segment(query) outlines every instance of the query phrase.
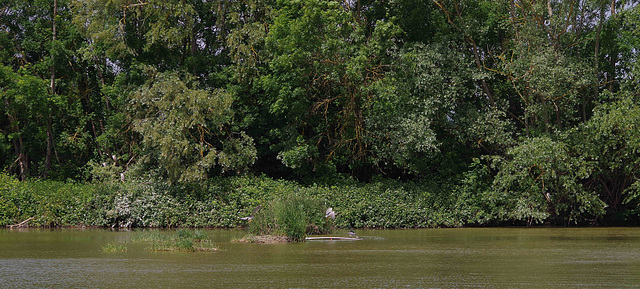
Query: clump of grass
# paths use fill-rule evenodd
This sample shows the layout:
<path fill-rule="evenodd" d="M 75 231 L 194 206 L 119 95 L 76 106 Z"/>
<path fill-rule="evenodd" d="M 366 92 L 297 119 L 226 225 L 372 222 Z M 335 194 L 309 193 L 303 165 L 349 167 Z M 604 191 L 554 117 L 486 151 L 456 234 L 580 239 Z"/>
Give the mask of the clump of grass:
<path fill-rule="evenodd" d="M 131 239 L 140 242 L 151 242 L 151 246 L 146 249 L 151 251 L 180 251 L 185 252 L 208 251 L 217 251 L 220 249 L 213 244 L 205 232 L 197 230 L 194 231 L 185 229 L 181 229 L 170 235 L 157 233 L 143 234 L 142 235 Z"/>
<path fill-rule="evenodd" d="M 145 231 L 141 232 L 137 232 L 137 233 L 132 235 L 130 238 L 132 242 L 141 243 L 152 242 L 160 240 L 165 240 L 169 237 L 166 235 L 164 235 L 157 231 Z"/>
<path fill-rule="evenodd" d="M 268 235 L 277 236 L 286 236 L 288 240 L 296 242 L 304 241 L 306 236 L 312 234 L 321 234 L 330 232 L 331 228 L 330 221 L 323 216 L 326 209 L 322 201 L 297 193 L 293 193 L 275 200 L 263 210 L 258 212 L 250 224 L 250 232 L 255 235 L 264 236 Z"/>
<path fill-rule="evenodd" d="M 125 252 L 127 251 L 127 247 L 123 244 L 119 243 L 114 243 L 112 242 L 102 246 L 102 251 L 105 252 L 113 253 L 116 252 Z"/>
<path fill-rule="evenodd" d="M 193 240 L 195 242 L 207 242 L 209 239 L 208 235 L 203 231 L 199 230 L 195 230 L 195 231 L 185 229 L 181 229 L 176 232 L 176 238 Z"/>

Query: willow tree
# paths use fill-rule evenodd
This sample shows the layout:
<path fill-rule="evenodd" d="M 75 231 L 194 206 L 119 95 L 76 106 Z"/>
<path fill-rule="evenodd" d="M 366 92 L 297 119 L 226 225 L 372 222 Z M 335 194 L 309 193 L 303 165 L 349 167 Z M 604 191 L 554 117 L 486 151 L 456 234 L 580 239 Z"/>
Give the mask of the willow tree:
<path fill-rule="evenodd" d="M 197 88 L 195 79 L 187 74 L 172 72 L 158 73 L 149 67 L 147 82 L 131 95 L 134 115 L 133 128 L 142 135 L 144 151 L 140 164 L 145 170 L 156 166 L 158 175 L 168 177 L 170 181 L 192 181 L 204 179 L 216 169 L 222 172 L 242 172 L 255 161 L 256 153 L 252 139 L 242 132 L 232 131 L 233 114 L 231 108 L 232 100 L 231 95 L 220 89 L 208 90 Z"/>
<path fill-rule="evenodd" d="M 143 167 L 154 163 L 160 167 L 160 175 L 169 177 L 173 181 L 203 179 L 218 166 L 218 170 L 227 171 L 239 169 L 254 161 L 252 140 L 237 129 L 232 127 L 231 96 L 221 89 L 226 85 L 224 69 L 228 66 L 224 41 L 224 19 L 227 12 L 225 1 L 139 1 L 123 0 L 109 1 L 73 0 L 74 22 L 89 40 L 87 47 L 81 52 L 87 62 L 93 64 L 101 80 L 99 92 L 101 106 L 96 108 L 96 137 L 99 155 L 96 163 L 113 163 L 125 170 L 138 161 Z M 158 114 L 174 118 L 169 122 Z M 177 150 L 178 146 L 189 151 Z M 132 102 L 134 110 L 128 109 Z M 184 108 L 184 103 L 191 105 Z"/>

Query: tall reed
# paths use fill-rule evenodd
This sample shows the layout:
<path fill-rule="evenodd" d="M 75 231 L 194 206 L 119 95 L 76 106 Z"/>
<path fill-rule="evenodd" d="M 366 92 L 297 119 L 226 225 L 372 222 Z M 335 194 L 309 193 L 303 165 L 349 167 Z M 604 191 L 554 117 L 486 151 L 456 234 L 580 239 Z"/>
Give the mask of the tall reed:
<path fill-rule="evenodd" d="M 286 236 L 293 241 L 303 241 L 307 235 L 314 234 L 330 233 L 331 226 L 331 222 L 324 217 L 324 213 L 326 209 L 323 201 L 311 197 L 300 193 L 290 193 L 276 199 L 263 209 L 257 213 L 250 225 L 250 232 L 257 235 L 281 235 Z"/>

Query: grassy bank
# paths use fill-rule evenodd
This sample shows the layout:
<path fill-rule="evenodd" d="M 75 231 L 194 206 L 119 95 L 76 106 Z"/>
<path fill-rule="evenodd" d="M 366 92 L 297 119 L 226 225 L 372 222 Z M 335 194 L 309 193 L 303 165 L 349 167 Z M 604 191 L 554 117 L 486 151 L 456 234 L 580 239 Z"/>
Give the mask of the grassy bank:
<path fill-rule="evenodd" d="M 416 227 L 460 226 L 465 224 L 464 214 L 457 208 L 455 200 L 448 192 L 431 189 L 437 187 L 424 184 L 400 183 L 390 181 L 365 184 L 346 182 L 335 185 L 321 185 L 303 186 L 293 182 L 272 179 L 265 177 L 238 177 L 214 179 L 206 183 L 173 185 L 164 182 L 132 181 L 125 183 L 91 183 L 83 184 L 33 180 L 35 181 L 20 182 L 4 174 L 0 174 L 0 226 L 15 224 L 32 217 L 29 226 L 88 226 L 111 227 L 236 227 L 249 225 L 241 217 L 249 216 L 257 205 L 266 205 L 278 199 L 293 195 L 301 195 L 316 200 L 315 206 L 333 207 L 338 215 L 333 225 L 341 227 L 397 228 Z"/>

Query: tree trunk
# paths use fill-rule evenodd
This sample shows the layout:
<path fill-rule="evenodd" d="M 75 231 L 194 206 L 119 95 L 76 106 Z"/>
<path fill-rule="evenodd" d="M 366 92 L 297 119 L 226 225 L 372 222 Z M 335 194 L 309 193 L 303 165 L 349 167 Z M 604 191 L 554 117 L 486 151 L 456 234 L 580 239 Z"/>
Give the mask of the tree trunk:
<path fill-rule="evenodd" d="M 55 54 L 53 50 L 55 44 L 56 38 L 56 27 L 57 5 L 57 0 L 54 0 L 52 24 L 52 43 L 51 58 L 52 66 L 51 64 L 50 85 L 52 94 L 55 94 L 54 90 L 55 88 Z"/>
<path fill-rule="evenodd" d="M 475 42 L 471 39 L 469 37 L 469 41 L 472 45 L 472 49 L 474 56 L 476 66 L 478 70 L 478 71 L 482 72 L 484 71 L 483 67 L 482 62 L 479 55 L 477 46 Z M 483 79 L 485 78 L 481 79 L 481 85 L 483 90 L 487 96 L 489 100 L 492 107 L 496 107 L 495 102 L 493 96 L 485 79 Z"/>
<path fill-rule="evenodd" d="M 595 78 L 594 98 L 597 98 L 599 90 L 599 57 L 600 51 L 599 53 L 601 33 L 604 21 L 604 16 L 605 5 L 601 5 L 600 10 L 599 16 L 599 20 L 596 32 L 596 39 L 594 53 L 594 62 Z"/>
<path fill-rule="evenodd" d="M 615 16 L 616 12 L 616 8 L 615 5 L 616 1 L 614 0 L 612 0 L 610 6 L 611 15 L 614 16 Z"/>
<path fill-rule="evenodd" d="M 11 131 L 17 135 L 17 138 L 14 138 L 13 143 L 15 154 L 17 158 L 11 166 L 17 162 L 19 169 L 19 180 L 24 181 L 28 175 L 29 167 L 28 157 L 24 151 L 24 145 L 22 137 L 20 132 L 20 128 L 16 116 L 10 112 L 10 104 L 8 98 L 4 98 L 4 102 L 11 129 Z"/>
<path fill-rule="evenodd" d="M 99 77 L 100 83 L 102 89 L 105 85 L 105 81 L 104 76 L 102 72 L 101 63 L 98 59 L 94 54 L 92 58 L 94 60 L 96 68 L 97 73 Z M 108 113 L 110 110 L 110 102 L 108 96 L 108 95 L 103 93 L 105 102 L 105 109 Z M 91 49 L 93 50 L 93 46 Z"/>
<path fill-rule="evenodd" d="M 46 123 L 47 128 L 46 136 L 47 134 L 47 139 L 46 143 L 47 145 L 46 149 L 45 166 L 42 176 L 43 178 L 47 178 L 51 165 L 51 161 L 53 153 L 53 132 L 52 127 L 53 117 L 51 113 L 50 113 L 48 117 Z"/>
<path fill-rule="evenodd" d="M 595 81 L 593 89 L 593 94 L 592 98 L 597 99 L 599 92 L 599 87 L 600 83 L 599 76 L 599 54 L 600 38 L 604 20 L 605 4 L 600 5 L 599 19 L 597 28 L 596 33 L 596 39 L 594 51 L 594 71 Z M 584 94 L 582 100 L 582 108 L 583 120 L 586 121 L 587 117 L 587 109 L 588 101 L 587 94 Z"/>
<path fill-rule="evenodd" d="M 46 121 L 46 146 L 47 144 L 46 151 L 45 162 L 42 177 L 46 178 L 50 169 L 53 149 L 53 133 L 52 129 L 53 115 L 52 117 L 53 112 L 50 108 L 49 114 Z M 52 39 L 51 60 L 52 62 L 51 67 L 50 84 L 51 94 L 55 96 L 55 54 L 56 28 L 57 6 L 57 0 L 54 0 L 52 24 Z"/>
<path fill-rule="evenodd" d="M 615 88 L 616 70 L 616 64 L 618 60 L 618 54 L 617 47 L 618 46 L 614 45 L 612 46 L 613 50 L 610 54 L 610 62 L 611 70 L 610 74 L 607 79 L 608 83 L 608 87 L 611 92 L 615 92 Z M 615 5 L 616 1 L 612 0 L 610 5 L 610 14 L 611 19 L 617 17 L 616 13 L 616 9 Z M 620 27 L 617 28 L 620 29 Z"/>

